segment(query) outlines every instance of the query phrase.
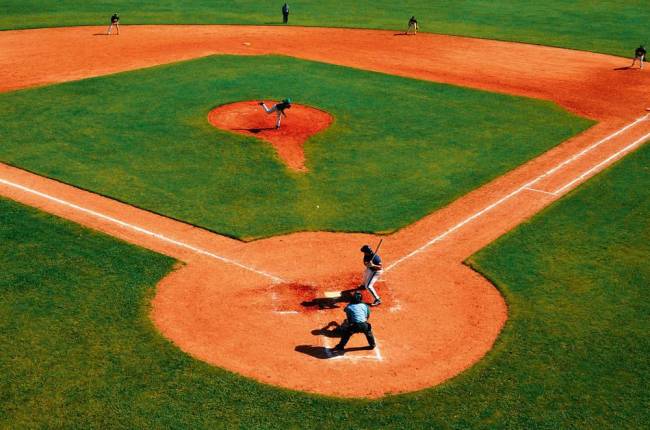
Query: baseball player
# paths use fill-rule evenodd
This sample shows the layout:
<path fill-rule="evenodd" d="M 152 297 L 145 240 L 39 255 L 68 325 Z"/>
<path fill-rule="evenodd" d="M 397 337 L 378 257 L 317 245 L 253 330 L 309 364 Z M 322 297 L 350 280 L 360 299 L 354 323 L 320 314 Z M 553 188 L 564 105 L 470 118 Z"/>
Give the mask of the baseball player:
<path fill-rule="evenodd" d="M 405 34 L 407 35 L 412 33 L 411 32 L 412 30 L 414 35 L 418 34 L 417 33 L 418 27 L 418 23 L 414 15 L 409 19 L 408 24 L 408 28 Z"/>
<path fill-rule="evenodd" d="M 107 35 L 110 35 L 113 28 L 114 26 L 116 29 L 116 34 L 119 35 L 119 16 L 117 12 L 112 15 L 110 20 L 110 24 L 107 31 Z"/>
<path fill-rule="evenodd" d="M 288 23 L 289 13 L 289 7 L 287 3 L 284 3 L 284 5 L 282 7 L 283 23 L 286 24 Z"/>
<path fill-rule="evenodd" d="M 638 59 L 639 61 L 640 69 L 642 69 L 644 60 L 645 59 L 646 51 L 643 45 L 641 45 L 637 48 L 636 48 L 632 65 L 629 67 L 634 67 L 635 64 Z"/>
<path fill-rule="evenodd" d="M 276 111 L 277 117 L 275 129 L 279 129 L 280 127 L 282 116 L 287 116 L 285 110 L 291 108 L 291 98 L 285 98 L 279 103 L 275 104 L 272 108 L 268 108 L 264 102 L 260 102 L 259 105 L 262 106 L 266 113 L 270 114 Z"/>
<path fill-rule="evenodd" d="M 332 349 L 335 351 L 343 351 L 346 344 L 354 333 L 364 333 L 368 342 L 369 348 L 374 349 L 376 345 L 371 325 L 368 321 L 370 314 L 369 306 L 362 302 L 362 295 L 358 292 L 354 292 L 351 303 L 346 306 L 344 310 L 347 318 L 340 327 L 341 339 L 339 343 Z"/>
<path fill-rule="evenodd" d="M 383 273 L 383 268 L 382 261 L 379 255 L 373 252 L 369 245 L 365 245 L 360 249 L 363 254 L 363 263 L 366 268 L 363 274 L 363 283 L 360 287 L 367 289 L 372 295 L 375 300 L 369 306 L 376 306 L 381 304 L 381 300 L 376 291 L 374 285 Z"/>

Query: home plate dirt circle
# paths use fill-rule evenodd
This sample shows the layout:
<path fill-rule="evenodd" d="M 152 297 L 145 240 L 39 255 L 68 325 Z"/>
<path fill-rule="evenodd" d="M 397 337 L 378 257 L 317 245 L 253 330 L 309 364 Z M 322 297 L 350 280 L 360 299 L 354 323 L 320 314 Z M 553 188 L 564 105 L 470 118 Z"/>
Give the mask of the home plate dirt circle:
<path fill-rule="evenodd" d="M 276 113 L 267 114 L 260 105 L 260 101 L 245 101 L 220 106 L 210 111 L 208 115 L 208 121 L 214 126 L 220 129 L 258 138 L 269 143 L 273 146 L 281 160 L 292 170 L 302 172 L 307 171 L 303 145 L 313 135 L 328 128 L 333 120 L 329 113 L 304 105 L 294 104 L 288 109 L 279 129 L 275 129 Z M 272 107 L 275 102 L 265 101 L 267 107 Z"/>

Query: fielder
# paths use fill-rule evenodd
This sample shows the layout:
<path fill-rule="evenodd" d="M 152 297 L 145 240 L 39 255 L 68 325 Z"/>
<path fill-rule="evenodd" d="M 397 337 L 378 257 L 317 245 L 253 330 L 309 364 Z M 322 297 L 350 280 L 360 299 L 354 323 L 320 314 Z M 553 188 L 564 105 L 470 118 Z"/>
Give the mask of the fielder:
<path fill-rule="evenodd" d="M 640 69 L 642 69 L 644 60 L 645 59 L 646 51 L 643 45 L 641 45 L 635 50 L 635 54 L 632 65 L 631 64 L 630 68 L 634 66 L 637 60 L 639 60 Z"/>
<path fill-rule="evenodd" d="M 383 267 L 381 257 L 371 249 L 368 245 L 364 245 L 360 250 L 364 253 L 363 260 L 364 265 L 366 268 L 363 274 L 363 283 L 360 287 L 367 289 L 372 295 L 374 299 L 370 306 L 376 306 L 381 304 L 381 300 L 376 291 L 374 285 L 383 273 Z"/>
<path fill-rule="evenodd" d="M 285 110 L 291 108 L 291 98 L 285 98 L 279 103 L 275 104 L 272 108 L 268 108 L 264 102 L 260 102 L 259 105 L 262 106 L 266 113 L 270 114 L 276 111 L 277 117 L 275 129 L 279 129 L 280 127 L 282 116 L 287 116 Z"/>
<path fill-rule="evenodd" d="M 119 16 L 117 12 L 112 15 L 110 20 L 110 24 L 107 31 L 107 35 L 110 35 L 113 28 L 114 26 L 116 29 L 116 34 L 119 35 Z"/>
<path fill-rule="evenodd" d="M 413 34 L 416 35 L 417 33 L 418 27 L 418 23 L 414 15 L 409 19 L 408 24 L 407 32 L 404 34 L 409 35 L 413 30 Z"/>
<path fill-rule="evenodd" d="M 354 333 L 364 333 L 366 337 L 370 349 L 374 349 L 376 345 L 371 325 L 368 321 L 370 314 L 370 310 L 366 304 L 362 302 L 362 296 L 360 292 L 355 292 L 352 298 L 351 303 L 346 306 L 344 310 L 347 318 L 340 327 L 341 339 L 339 343 L 332 349 L 335 351 L 343 351 L 346 344 Z"/>

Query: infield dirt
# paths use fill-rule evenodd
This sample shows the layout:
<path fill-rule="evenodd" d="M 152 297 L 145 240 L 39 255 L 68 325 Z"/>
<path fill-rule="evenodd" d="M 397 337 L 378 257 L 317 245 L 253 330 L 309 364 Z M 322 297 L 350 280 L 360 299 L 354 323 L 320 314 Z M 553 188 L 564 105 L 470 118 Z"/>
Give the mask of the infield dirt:
<path fill-rule="evenodd" d="M 474 364 L 490 350 L 508 316 L 504 299 L 488 281 L 461 263 L 468 257 L 644 141 L 650 132 L 650 122 L 644 119 L 625 129 L 648 106 L 649 98 L 640 91 L 650 83 L 646 71 L 616 69 L 629 64 L 627 59 L 546 47 L 425 34 L 407 38 L 381 31 L 305 28 L 225 26 L 126 26 L 119 37 L 94 36 L 100 28 L 69 28 L 0 32 L 0 49 L 6 53 L 0 73 L 0 86 L 3 91 L 112 73 L 218 53 L 253 55 L 275 53 L 410 77 L 550 100 L 572 111 L 600 121 L 598 125 L 385 239 L 382 255 L 389 268 L 385 276 L 387 299 L 372 315 L 380 352 L 353 351 L 336 360 L 323 355 L 327 337 L 311 333 L 342 317 L 341 308 L 287 314 L 279 304 L 292 300 L 279 287 L 286 283 L 307 286 L 305 294 L 320 297 L 333 286 L 360 279 L 360 245 L 377 242 L 374 235 L 333 233 L 299 233 L 246 243 L 239 242 L 17 169 L 0 164 L 0 194 L 181 260 L 186 264 L 160 282 L 151 315 L 160 331 L 190 355 L 270 384 L 318 393 L 352 397 L 374 397 L 429 387 L 448 379 Z"/>

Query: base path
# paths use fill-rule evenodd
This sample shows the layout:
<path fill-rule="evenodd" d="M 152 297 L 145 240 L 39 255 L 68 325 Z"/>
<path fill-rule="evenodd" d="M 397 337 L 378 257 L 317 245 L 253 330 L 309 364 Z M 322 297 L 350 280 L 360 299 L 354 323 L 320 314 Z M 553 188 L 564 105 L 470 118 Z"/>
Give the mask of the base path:
<path fill-rule="evenodd" d="M 377 243 L 372 235 L 329 233 L 299 233 L 246 243 L 236 241 L 5 165 L 0 165 L 0 194 L 178 259 L 186 263 L 161 282 L 153 302 L 152 319 L 164 335 L 194 357 L 270 384 L 311 392 L 350 397 L 373 397 L 425 388 L 442 382 L 474 364 L 490 350 L 508 315 L 504 299 L 488 281 L 461 263 L 472 254 L 650 138 L 650 122 L 643 111 L 650 99 L 642 89 L 650 85 L 650 75 L 645 71 L 615 69 L 628 64 L 628 59 L 553 48 L 428 34 L 406 37 L 383 31 L 277 27 L 218 26 L 123 27 L 121 36 L 94 36 L 104 28 L 71 28 L 0 32 L 0 87 L 5 91 L 43 84 L 77 79 L 218 53 L 255 54 L 276 53 L 411 77 L 551 100 L 574 112 L 599 120 L 599 124 L 410 226 L 384 238 L 382 255 L 389 268 L 378 288 L 385 302 L 373 312 L 372 320 L 379 346 L 373 351 L 363 349 L 363 335 L 354 336 L 345 355 L 333 356 L 328 348 L 337 342 L 327 323 L 342 320 L 342 304 L 331 296 L 360 282 L 360 245 Z"/>

